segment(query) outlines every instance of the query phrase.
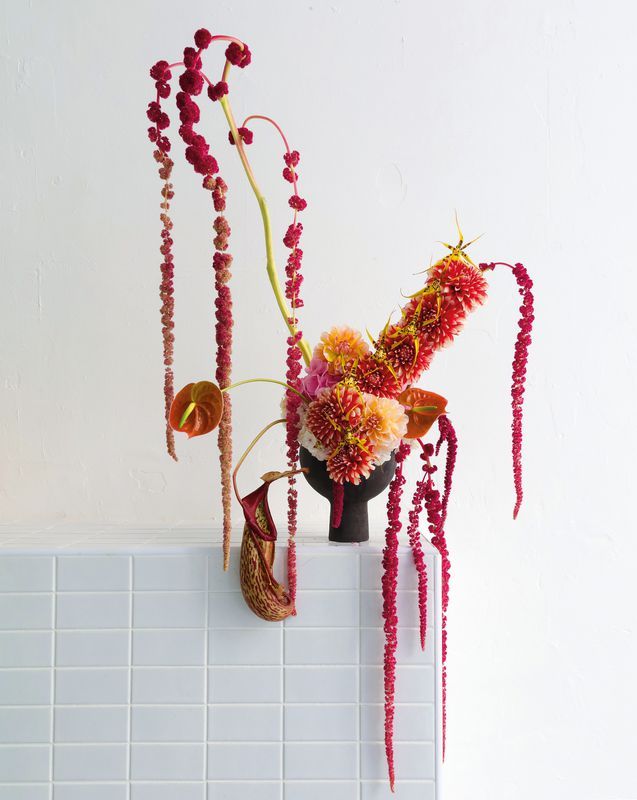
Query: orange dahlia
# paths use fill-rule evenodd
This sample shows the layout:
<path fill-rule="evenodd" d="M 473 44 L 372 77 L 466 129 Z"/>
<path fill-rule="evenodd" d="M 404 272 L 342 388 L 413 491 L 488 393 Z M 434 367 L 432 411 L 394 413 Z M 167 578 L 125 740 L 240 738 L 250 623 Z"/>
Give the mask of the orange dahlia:
<path fill-rule="evenodd" d="M 394 399 L 378 397 L 370 394 L 364 394 L 365 404 L 360 428 L 372 446 L 374 455 L 374 464 L 379 465 L 388 460 L 392 453 L 398 446 L 401 439 L 406 435 L 408 419 L 401 403 Z"/>
<path fill-rule="evenodd" d="M 369 347 L 359 332 L 347 326 L 337 326 L 322 334 L 319 344 L 315 347 L 314 356 L 319 358 L 328 363 L 329 373 L 342 375 L 351 370 L 354 365 L 369 352 Z"/>

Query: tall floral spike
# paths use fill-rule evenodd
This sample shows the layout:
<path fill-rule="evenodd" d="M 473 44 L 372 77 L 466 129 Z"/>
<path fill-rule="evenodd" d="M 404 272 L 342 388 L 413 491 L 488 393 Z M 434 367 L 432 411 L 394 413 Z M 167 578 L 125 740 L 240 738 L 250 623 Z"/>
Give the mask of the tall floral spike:
<path fill-rule="evenodd" d="M 385 640 L 384 655 L 384 683 L 385 747 L 390 787 L 393 793 L 395 782 L 394 743 L 395 694 L 396 670 L 396 653 L 398 638 L 397 589 L 398 575 L 398 535 L 402 526 L 400 519 L 402 494 L 405 481 L 403 474 L 403 462 L 410 452 L 410 446 L 402 442 L 396 453 L 397 469 L 389 488 L 387 507 L 388 523 L 386 531 L 386 540 L 382 561 L 383 570 L 382 583 L 383 611 Z"/>
<path fill-rule="evenodd" d="M 512 451 L 514 483 L 516 499 L 512 518 L 516 519 L 523 499 L 522 465 L 523 415 L 523 407 L 529 347 L 531 343 L 534 318 L 534 309 L 533 282 L 523 264 L 517 262 L 514 266 L 504 262 L 479 264 L 482 271 L 491 270 L 498 266 L 507 266 L 515 277 L 522 302 L 519 309 L 520 317 L 518 324 L 519 329 L 516 339 L 512 369 L 511 399 L 512 407 Z"/>
<path fill-rule="evenodd" d="M 158 173 L 162 183 L 162 195 L 160 219 L 162 224 L 160 251 L 162 255 L 160 291 L 164 373 L 164 407 L 166 446 L 169 454 L 176 461 L 174 434 L 169 420 L 170 410 L 174 397 L 174 374 L 172 369 L 174 350 L 174 257 L 172 251 L 173 240 L 171 233 L 173 224 L 169 214 L 170 202 L 174 195 L 173 186 L 170 179 L 174 163 L 168 154 L 171 148 L 169 139 L 165 132 L 170 123 L 169 117 L 162 109 L 161 101 L 170 95 L 170 84 L 171 72 L 167 61 L 159 61 L 150 70 L 151 77 L 155 82 L 155 100 L 148 105 L 147 116 L 152 124 L 148 131 L 148 137 L 155 147 L 153 155 L 159 166 Z"/>

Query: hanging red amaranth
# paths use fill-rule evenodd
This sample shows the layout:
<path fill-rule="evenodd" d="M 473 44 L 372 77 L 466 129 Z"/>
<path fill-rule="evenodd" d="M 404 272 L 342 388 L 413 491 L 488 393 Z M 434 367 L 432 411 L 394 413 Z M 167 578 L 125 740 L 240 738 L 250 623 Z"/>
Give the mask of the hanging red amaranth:
<path fill-rule="evenodd" d="M 450 562 L 443 522 L 442 503 L 439 492 L 434 485 L 433 474 L 437 469 L 429 462 L 434 451 L 433 444 L 421 445 L 429 464 L 427 484 L 424 495 L 424 499 L 428 522 L 428 529 L 431 536 L 431 543 L 438 550 L 441 557 L 442 629 L 442 693 L 443 760 L 446 752 L 446 711 L 447 689 L 447 612 L 449 595 Z"/>
<path fill-rule="evenodd" d="M 481 270 L 492 270 L 497 266 L 504 266 L 510 269 L 515 277 L 522 300 L 519 310 L 520 316 L 518 323 L 519 330 L 516 339 L 512 369 L 511 401 L 512 405 L 512 449 L 513 471 L 516 499 L 512 518 L 516 519 L 523 499 L 522 462 L 522 439 L 523 407 L 528 357 L 528 350 L 532 340 L 532 332 L 534 317 L 534 297 L 532 292 L 533 282 L 523 264 L 519 263 L 512 265 L 505 262 L 480 263 Z"/>
<path fill-rule="evenodd" d="M 155 144 L 154 157 L 159 166 L 158 173 L 163 183 L 161 192 L 162 196 L 160 220 L 162 224 L 160 251 L 162 255 L 160 291 L 163 346 L 165 417 L 166 443 L 168 454 L 176 461 L 174 433 L 169 421 L 170 410 L 174 396 L 174 376 L 172 368 L 174 349 L 174 257 L 172 253 L 173 240 L 171 234 L 173 224 L 169 214 L 170 202 L 174 195 L 173 186 L 170 179 L 174 163 L 168 154 L 171 148 L 170 141 L 164 131 L 168 128 L 170 121 L 168 115 L 162 110 L 161 100 L 167 98 L 171 91 L 168 82 L 172 76 L 167 61 L 159 61 L 150 70 L 151 77 L 155 81 L 156 97 L 148 106 L 147 116 L 153 124 L 148 130 L 148 136 L 151 142 Z"/>
<path fill-rule="evenodd" d="M 420 527 L 420 517 L 422 512 L 424 496 L 427 487 L 428 477 L 427 467 L 429 463 L 426 456 L 423 452 L 420 457 L 423 462 L 423 475 L 417 483 L 412 500 L 412 508 L 409 513 L 409 523 L 407 531 L 409 541 L 412 551 L 412 556 L 417 573 L 418 583 L 419 623 L 420 642 L 422 650 L 425 650 L 427 623 L 427 587 L 428 583 L 425 559 L 422 547 Z"/>
<path fill-rule="evenodd" d="M 443 415 L 438 418 L 439 434 L 439 438 L 435 450 L 435 454 L 437 457 L 444 442 L 447 446 L 447 453 L 443 488 L 442 507 L 442 526 L 446 524 L 447 512 L 457 454 L 457 436 L 454 428 L 448 416 Z"/>
<path fill-rule="evenodd" d="M 385 635 L 384 660 L 384 678 L 385 748 L 390 786 L 393 793 L 395 781 L 394 748 L 395 689 L 396 673 L 396 653 L 398 638 L 397 592 L 398 570 L 398 535 L 402 526 L 400 519 L 402 494 L 405 481 L 403 474 L 403 462 L 410 452 L 410 446 L 403 441 L 396 452 L 396 473 L 390 485 L 387 505 L 388 525 L 386 531 L 386 540 L 382 561 L 383 568 L 382 585 L 384 631 Z"/>

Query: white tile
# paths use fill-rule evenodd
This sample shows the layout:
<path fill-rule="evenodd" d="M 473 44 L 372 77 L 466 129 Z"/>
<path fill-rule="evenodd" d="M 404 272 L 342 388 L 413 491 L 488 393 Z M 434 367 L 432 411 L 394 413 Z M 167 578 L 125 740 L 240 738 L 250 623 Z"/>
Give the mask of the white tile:
<path fill-rule="evenodd" d="M 208 706 L 208 741 L 279 741 L 281 737 L 282 725 L 282 709 L 280 705 L 248 705 L 228 704 Z"/>
<path fill-rule="evenodd" d="M 133 703 L 150 704 L 196 704 L 204 702 L 205 692 L 205 669 L 193 667 L 157 668 L 135 667 L 133 671 L 132 684 L 132 693 Z"/>
<path fill-rule="evenodd" d="M 123 783 L 104 784 L 88 783 L 83 783 L 77 784 L 56 782 L 54 786 L 53 800 L 128 800 L 128 793 L 127 784 Z"/>
<path fill-rule="evenodd" d="M 335 705 L 321 704 L 319 705 L 286 705 L 285 710 L 285 736 L 287 741 L 352 741 L 358 739 L 358 706 L 353 704 L 349 705 Z"/>
<path fill-rule="evenodd" d="M 127 767 L 128 745 L 122 744 L 54 744 L 54 781 L 89 781 L 93 782 L 112 781 L 122 781 L 127 779 Z"/>
<path fill-rule="evenodd" d="M 206 612 L 207 592 L 142 592 L 134 594 L 133 609 L 134 628 L 170 628 L 174 627 L 189 628 L 206 628 Z"/>
<path fill-rule="evenodd" d="M 111 591 L 127 591 L 130 587 L 130 558 L 126 556 L 107 555 L 99 556 L 79 555 L 81 556 L 59 556 L 57 562 L 57 590 L 61 592 L 70 591 L 92 592 Z"/>
<path fill-rule="evenodd" d="M 49 777 L 50 747 L 45 745 L 37 745 L 25 746 L 12 746 L 0 747 L 0 782 L 29 782 L 48 781 Z"/>
<path fill-rule="evenodd" d="M 45 784 L 25 784 L 21 785 L 13 784 L 4 786 L 0 785 L 0 800 L 50 800 L 49 783 Z"/>
<path fill-rule="evenodd" d="M 304 590 L 317 589 L 358 589 L 359 557 L 357 553 L 345 553 L 342 549 L 334 548 L 339 551 L 333 554 L 313 554 L 300 549 L 297 561 L 297 568 L 299 579 L 299 584 Z"/>
<path fill-rule="evenodd" d="M 98 705 L 104 704 L 115 705 L 128 703 L 128 669 L 121 668 L 91 669 L 83 669 L 65 668 L 56 670 L 56 679 L 55 700 L 59 704 Z"/>
<path fill-rule="evenodd" d="M 239 548 L 233 548 L 231 551 L 231 557 L 228 571 L 223 571 L 223 559 L 221 547 L 217 547 L 210 553 L 208 567 L 208 590 L 211 592 L 240 592 L 239 559 Z M 241 536 L 241 534 L 238 530 L 235 534 L 238 541 Z"/>
<path fill-rule="evenodd" d="M 141 706 L 132 706 L 132 741 L 143 742 L 203 742 L 205 735 L 205 710 L 203 706 L 193 707 L 165 706 L 161 707 Z"/>
<path fill-rule="evenodd" d="M 435 697 L 435 676 L 433 667 L 429 666 L 423 667 L 406 666 L 399 664 L 397 669 L 396 686 L 396 702 L 409 703 L 415 703 L 432 702 Z M 382 667 L 361 667 L 360 673 L 361 677 L 361 703 L 375 703 L 382 702 L 384 696 Z"/>
<path fill-rule="evenodd" d="M 204 743 L 192 744 L 172 743 L 170 744 L 131 744 L 131 780 L 138 780 L 177 781 L 181 780 L 190 781 L 202 780 L 204 776 Z"/>
<path fill-rule="evenodd" d="M 281 660 L 282 634 L 282 628 L 278 625 L 272 628 L 249 630 L 210 630 L 209 663 L 213 665 L 268 665 L 279 664 Z"/>
<path fill-rule="evenodd" d="M 206 791 L 204 783 L 172 783 L 168 782 L 156 783 L 140 783 L 131 783 L 131 796 L 130 800 L 206 800 Z M 248 800 L 244 796 L 243 800 Z"/>
<path fill-rule="evenodd" d="M 54 562 L 53 557 L 27 556 L 3 556 L 0 560 L 0 592 L 49 592 L 53 590 Z"/>
<path fill-rule="evenodd" d="M 354 664 L 358 662 L 359 637 L 359 628 L 325 629 L 296 629 L 290 628 L 285 630 L 285 656 L 286 664 Z"/>
<path fill-rule="evenodd" d="M 395 709 L 394 741 L 426 741 L 434 739 L 435 731 L 435 710 L 433 704 L 416 704 L 412 705 L 396 704 Z M 380 741 L 384 738 L 384 707 L 380 705 L 372 705 L 364 704 L 360 706 L 361 712 L 361 740 Z"/>
<path fill-rule="evenodd" d="M 0 629 L 7 630 L 51 629 L 53 620 L 53 594 L 0 594 Z"/>
<path fill-rule="evenodd" d="M 327 781 L 314 780 L 310 781 L 298 781 L 286 782 L 285 791 L 285 800 L 324 800 L 329 797 L 329 800 L 358 800 L 358 785 L 357 781 Z"/>
<path fill-rule="evenodd" d="M 127 706 L 107 707 L 67 707 L 59 706 L 55 708 L 54 731 L 54 738 L 57 743 L 119 743 L 128 741 L 128 710 Z"/>
<path fill-rule="evenodd" d="M 282 794 L 282 789 L 281 784 L 277 781 L 266 782 L 261 780 L 257 782 L 208 782 L 208 800 L 281 800 Z"/>
<path fill-rule="evenodd" d="M 348 591 L 338 591 L 299 591 L 297 595 L 297 616 L 286 618 L 285 625 L 291 627 L 357 627 L 359 623 L 359 595 L 356 590 Z"/>
<path fill-rule="evenodd" d="M 351 666 L 331 666 L 327 667 L 319 666 L 302 666 L 298 667 L 288 666 L 285 673 L 285 701 L 293 703 L 303 703 L 324 702 L 328 703 L 351 702 L 358 702 L 358 686 L 357 667 Z"/>
<path fill-rule="evenodd" d="M 405 628 L 398 631 L 397 662 L 402 665 L 416 665 L 433 663 L 433 636 L 428 637 L 424 651 L 421 650 L 419 631 L 411 628 Z M 384 633 L 381 629 L 369 628 L 362 628 L 360 632 L 361 656 L 361 663 L 367 665 L 383 664 L 385 638 Z"/>
<path fill-rule="evenodd" d="M 277 623 L 269 622 L 257 617 L 248 606 L 240 592 L 211 592 L 209 596 L 209 626 L 216 628 L 269 628 L 278 627 Z"/>
<path fill-rule="evenodd" d="M 356 779 L 358 772 L 358 743 L 320 743 L 316 742 L 308 743 L 286 742 L 285 747 L 285 778 L 293 780 L 347 780 Z"/>
<path fill-rule="evenodd" d="M 53 636 L 52 632 L 0 632 L 0 667 L 29 667 L 50 666 L 52 662 L 52 646 Z"/>
<path fill-rule="evenodd" d="M 205 665 L 206 630 L 133 630 L 133 664 L 137 666 L 196 666 Z"/>
<path fill-rule="evenodd" d="M 27 670 L 21 669 L 14 670 L 8 669 L 0 671 L 0 704 L 9 705 L 49 705 L 51 698 L 51 681 L 50 670 L 46 669 Z"/>
<path fill-rule="evenodd" d="M 392 793 L 389 787 L 387 780 L 374 782 L 364 781 L 361 782 L 361 800 L 435 800 L 435 787 L 432 781 L 403 782 L 397 781 L 395 786 L 396 792 Z"/>
<path fill-rule="evenodd" d="M 194 591 L 207 589 L 207 554 L 195 555 L 135 556 L 134 563 L 133 588 L 137 591 L 143 590 L 164 591 L 177 590 Z"/>
<path fill-rule="evenodd" d="M 101 631 L 58 631 L 56 637 L 56 660 L 57 666 L 127 666 L 129 662 L 129 632 L 125 630 L 103 630 Z"/>
<path fill-rule="evenodd" d="M 383 628 L 382 610 L 383 603 L 381 591 L 362 591 L 360 596 L 361 604 L 361 627 Z M 407 627 L 418 628 L 420 623 L 418 592 L 398 591 L 397 596 L 397 606 L 399 627 Z M 428 593 L 427 611 L 428 627 L 433 636 L 433 627 L 434 612 L 433 595 L 430 589 Z"/>
<path fill-rule="evenodd" d="M 281 701 L 282 681 L 282 670 L 278 667 L 237 667 L 211 667 L 208 672 L 209 688 L 209 703 L 277 703 Z"/>
<path fill-rule="evenodd" d="M 34 743 L 48 743 L 50 739 L 51 708 L 37 708 L 31 707 L 17 708 L 4 708 L 0 710 L 0 743 L 5 744 Z"/>
<path fill-rule="evenodd" d="M 432 743 L 403 743 L 395 743 L 395 772 L 403 780 L 420 780 L 434 778 L 434 751 Z M 384 780 L 387 776 L 387 766 L 385 756 L 385 746 L 383 742 L 362 742 L 361 747 L 361 778 L 367 780 Z"/>
<path fill-rule="evenodd" d="M 130 595 L 126 593 L 79 593 L 57 594 L 57 627 L 61 629 L 92 629 L 115 628 L 128 628 L 130 623 Z"/>
<path fill-rule="evenodd" d="M 215 743 L 208 745 L 208 778 L 219 780 L 278 780 L 281 776 L 281 743 L 275 743 Z"/>

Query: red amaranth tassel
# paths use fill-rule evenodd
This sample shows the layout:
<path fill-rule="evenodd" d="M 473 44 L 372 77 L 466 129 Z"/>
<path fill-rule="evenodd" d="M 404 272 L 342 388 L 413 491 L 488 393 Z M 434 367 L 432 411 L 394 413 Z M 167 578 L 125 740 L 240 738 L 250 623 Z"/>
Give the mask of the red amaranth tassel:
<path fill-rule="evenodd" d="M 534 318 L 534 309 L 533 282 L 523 264 L 519 263 L 512 265 L 505 262 L 479 264 L 482 270 L 492 269 L 497 266 L 506 266 L 511 270 L 517 282 L 519 294 L 523 297 L 519 310 L 520 316 L 518 323 L 519 330 L 516 339 L 512 369 L 511 401 L 512 405 L 512 449 L 513 471 L 516 499 L 512 518 L 516 519 L 523 499 L 522 461 L 522 440 L 523 406 L 529 346 L 532 340 L 532 330 Z"/>
<path fill-rule="evenodd" d="M 437 469 L 429 462 L 435 448 L 430 444 L 425 445 L 420 442 L 428 463 L 428 481 L 424 499 L 432 545 L 438 549 L 442 562 L 442 668 L 443 738 L 443 760 L 446 752 L 447 694 L 447 613 L 449 598 L 450 563 L 444 528 L 442 503 L 439 491 L 434 487 L 433 474 Z"/>
<path fill-rule="evenodd" d="M 447 415 L 441 415 L 438 419 L 438 424 L 440 436 L 435 448 L 435 455 L 438 456 L 442 444 L 446 442 L 447 446 L 447 453 L 444 480 L 444 491 L 442 501 L 442 526 L 446 525 L 448 503 L 451 490 L 457 454 L 457 436 L 451 421 Z"/>
<path fill-rule="evenodd" d="M 398 535 L 402 527 L 400 519 L 401 501 L 405 479 L 403 475 L 403 463 L 410 451 L 410 446 L 403 441 L 396 452 L 397 470 L 390 485 L 387 505 L 388 523 L 386 531 L 386 545 L 383 552 L 383 566 L 382 587 L 385 642 L 384 655 L 384 677 L 385 747 L 390 787 L 393 793 L 395 782 L 394 747 L 395 688 L 396 674 L 396 653 L 398 638 L 397 594 L 398 566 Z"/>
<path fill-rule="evenodd" d="M 413 560 L 417 571 L 419 615 L 419 626 L 421 649 L 425 650 L 427 623 L 427 590 L 428 582 L 425 559 L 422 547 L 420 529 L 420 517 L 422 512 L 424 496 L 428 481 L 427 464 L 426 455 L 420 454 L 423 461 L 423 477 L 417 482 L 412 501 L 412 508 L 409 513 L 408 539 L 411 547 Z"/>
<path fill-rule="evenodd" d="M 341 482 L 332 482 L 332 505 L 331 526 L 336 529 L 339 529 L 342 519 L 344 500 L 344 484 Z"/>

